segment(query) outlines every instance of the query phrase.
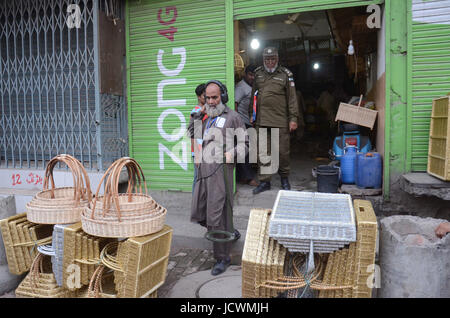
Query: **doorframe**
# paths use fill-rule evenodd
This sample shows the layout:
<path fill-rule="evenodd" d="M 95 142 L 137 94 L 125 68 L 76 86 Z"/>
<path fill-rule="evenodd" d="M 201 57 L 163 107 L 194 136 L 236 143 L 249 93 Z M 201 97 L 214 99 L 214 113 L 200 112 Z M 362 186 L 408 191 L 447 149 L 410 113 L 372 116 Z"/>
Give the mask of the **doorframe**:
<path fill-rule="evenodd" d="M 390 166 L 391 114 L 390 108 L 391 96 L 391 73 L 390 69 L 391 61 L 391 11 L 390 9 L 392 0 L 374 0 L 345 3 L 335 0 L 328 4 L 324 4 L 317 8 L 317 6 L 308 6 L 297 8 L 274 11 L 272 15 L 284 14 L 298 12 L 302 12 L 319 11 L 331 9 L 369 6 L 373 4 L 384 5 L 384 13 L 386 21 L 385 50 L 385 74 L 386 78 L 385 89 L 385 138 L 383 168 L 383 195 L 384 199 L 389 200 L 390 182 Z M 233 29 L 235 20 L 240 20 L 252 18 L 271 16 L 263 13 L 257 13 L 235 16 L 234 11 L 234 0 L 226 0 L 226 82 L 230 99 L 234 102 L 234 34 Z"/>

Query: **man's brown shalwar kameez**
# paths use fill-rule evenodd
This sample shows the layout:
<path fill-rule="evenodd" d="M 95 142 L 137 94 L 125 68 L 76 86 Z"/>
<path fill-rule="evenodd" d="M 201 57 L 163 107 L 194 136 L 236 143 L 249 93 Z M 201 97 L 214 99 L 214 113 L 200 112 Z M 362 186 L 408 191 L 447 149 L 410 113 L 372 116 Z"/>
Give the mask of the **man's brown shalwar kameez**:
<path fill-rule="evenodd" d="M 228 199 L 232 209 L 233 197 L 233 171 L 235 164 L 225 164 L 224 155 L 224 149 L 234 155 L 234 162 L 237 163 L 238 153 L 243 159 L 248 151 L 248 138 L 245 134 L 245 139 L 235 138 L 227 139 L 227 128 L 237 129 L 240 128 L 245 132 L 245 126 L 238 113 L 226 107 L 222 114 L 215 118 L 209 118 L 201 123 L 202 127 L 201 136 L 203 135 L 202 152 L 202 159 L 198 167 L 198 171 L 197 180 L 194 186 L 191 208 L 191 222 L 200 223 L 206 222 L 207 230 L 216 230 L 233 231 L 229 226 L 229 222 L 226 203 Z M 213 242 L 214 257 L 218 260 L 222 260 L 228 258 L 230 253 L 231 243 L 221 243 Z M 225 185 L 224 170 L 228 188 L 226 192 Z M 211 156 L 215 159 L 212 163 Z M 230 196 L 227 200 L 227 192 Z M 194 136 L 194 138 L 199 138 L 200 136 Z M 222 135 L 222 140 L 218 137 Z"/>

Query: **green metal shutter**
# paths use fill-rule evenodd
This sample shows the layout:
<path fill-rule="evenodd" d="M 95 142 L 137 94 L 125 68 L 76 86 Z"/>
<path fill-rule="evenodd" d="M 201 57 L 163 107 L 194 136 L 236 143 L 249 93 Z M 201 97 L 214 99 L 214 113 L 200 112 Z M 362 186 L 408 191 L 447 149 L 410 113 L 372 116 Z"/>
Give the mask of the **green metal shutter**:
<path fill-rule="evenodd" d="M 433 1 L 412 0 L 412 58 L 411 99 L 412 114 L 411 119 L 411 171 L 426 171 L 427 165 L 430 121 L 432 100 L 445 95 L 450 92 L 450 0 Z"/>
<path fill-rule="evenodd" d="M 358 0 L 292 0 L 284 1 L 262 0 L 236 0 L 233 2 L 234 16 L 235 19 L 245 19 L 265 16 L 290 13 L 304 11 L 312 11 L 359 6 L 364 6 L 372 4 L 379 4 L 384 2 L 384 0 L 368 0 L 364 1 Z"/>
<path fill-rule="evenodd" d="M 190 111 L 197 103 L 195 89 L 197 85 L 211 79 L 225 80 L 226 76 L 226 9 L 225 0 L 199 1 L 192 2 L 183 0 L 172 1 L 128 0 L 127 5 L 127 69 L 130 155 L 136 159 L 143 169 L 150 189 L 192 191 L 193 167 L 191 156 L 190 139 L 186 137 L 185 130 L 189 122 Z"/>

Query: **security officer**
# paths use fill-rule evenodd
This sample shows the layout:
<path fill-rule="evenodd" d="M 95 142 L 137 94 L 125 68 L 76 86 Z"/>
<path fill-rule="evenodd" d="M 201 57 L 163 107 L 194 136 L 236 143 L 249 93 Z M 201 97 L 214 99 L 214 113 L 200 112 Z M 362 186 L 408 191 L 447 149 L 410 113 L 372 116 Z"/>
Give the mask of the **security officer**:
<path fill-rule="evenodd" d="M 290 170 L 290 132 L 295 131 L 298 126 L 298 105 L 293 75 L 287 68 L 278 65 L 278 50 L 274 47 L 266 47 L 263 52 L 263 66 L 258 67 L 255 71 L 255 78 L 252 90 L 252 96 L 256 96 L 257 100 L 256 107 L 256 115 L 255 117 L 253 103 L 249 104 L 249 118 L 258 131 L 259 146 L 265 142 L 266 147 L 258 147 L 259 171 L 259 179 L 260 183 L 252 192 L 256 194 L 270 189 L 271 174 L 277 172 L 274 168 L 270 173 L 271 158 L 271 133 L 273 133 L 273 128 L 279 128 L 279 162 L 278 173 L 281 178 L 281 187 L 285 190 L 290 190 L 290 186 L 288 178 Z M 267 137 L 260 140 L 261 136 L 261 128 L 267 128 Z"/>

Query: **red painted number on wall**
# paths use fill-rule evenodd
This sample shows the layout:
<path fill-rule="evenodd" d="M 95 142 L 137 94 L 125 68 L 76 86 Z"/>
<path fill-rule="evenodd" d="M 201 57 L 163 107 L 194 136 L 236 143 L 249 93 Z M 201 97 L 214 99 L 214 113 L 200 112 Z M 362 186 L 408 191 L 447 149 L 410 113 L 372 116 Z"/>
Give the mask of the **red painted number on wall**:
<path fill-rule="evenodd" d="M 161 17 L 163 10 L 161 7 L 158 11 L 158 16 L 157 14 L 158 21 L 161 25 L 168 26 L 172 24 L 176 21 L 177 17 L 177 10 L 175 6 L 170 6 L 165 8 L 165 10 L 166 20 Z M 169 28 L 165 29 L 158 30 L 157 32 L 171 41 L 174 41 L 174 36 L 177 31 L 177 28 L 170 26 Z"/>
<path fill-rule="evenodd" d="M 30 172 L 27 177 L 26 182 L 29 184 L 33 184 L 37 185 L 38 184 L 42 184 L 42 177 L 36 174 L 34 174 Z"/>
<path fill-rule="evenodd" d="M 25 180 L 26 183 L 29 184 L 33 184 L 35 185 L 42 184 L 43 180 L 42 177 L 37 174 L 30 172 Z M 22 178 L 21 174 L 12 174 L 12 186 L 21 185 L 22 183 Z"/>
<path fill-rule="evenodd" d="M 20 174 L 13 174 L 12 177 L 12 183 L 13 181 L 12 185 L 14 185 L 12 186 L 19 185 L 22 183 L 20 179 L 21 175 L 20 177 Z"/>

